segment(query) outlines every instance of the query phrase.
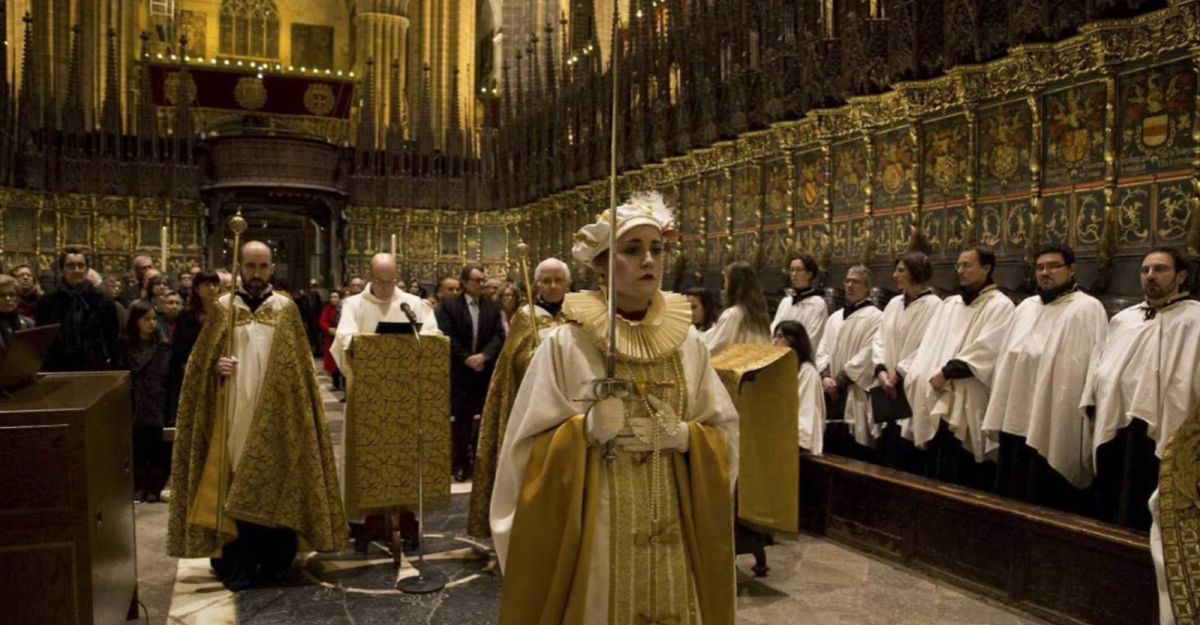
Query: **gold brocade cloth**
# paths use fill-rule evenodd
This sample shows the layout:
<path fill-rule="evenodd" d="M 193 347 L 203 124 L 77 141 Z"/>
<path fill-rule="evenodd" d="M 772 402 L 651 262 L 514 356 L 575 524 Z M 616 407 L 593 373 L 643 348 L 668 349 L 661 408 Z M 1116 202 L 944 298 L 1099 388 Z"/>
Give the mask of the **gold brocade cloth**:
<path fill-rule="evenodd" d="M 798 365 L 793 349 L 764 345 L 731 345 L 713 358 L 712 364 L 734 401 L 740 417 L 740 463 L 738 485 L 738 517 L 753 526 L 793 534 L 799 532 L 799 500 Z"/>
<path fill-rule="evenodd" d="M 423 426 L 422 451 L 425 507 L 439 507 L 450 500 L 450 430 L 449 339 L 443 336 L 421 335 L 419 353 L 417 340 L 414 336 L 365 334 L 354 337 L 349 355 L 352 374 L 348 392 L 345 439 L 345 502 L 347 513 L 352 517 L 395 506 L 415 506 L 418 501 L 418 418 Z M 421 378 L 418 371 L 418 357 L 421 362 Z"/>
<path fill-rule="evenodd" d="M 504 346 L 497 360 L 481 418 L 467 528 L 470 535 L 481 538 L 491 537 L 490 520 L 490 507 L 496 470 L 504 436 L 517 394 L 533 355 L 534 347 L 532 327 L 528 320 L 528 306 L 523 306 L 512 319 Z M 548 316 L 537 316 L 538 330 L 553 326 L 553 320 Z"/>
<path fill-rule="evenodd" d="M 220 446 L 211 444 L 219 435 L 215 417 L 219 390 L 216 364 L 228 335 L 228 312 L 222 305 L 212 307 L 188 363 L 180 399 L 172 468 L 173 492 L 169 507 L 167 552 L 172 556 L 188 558 L 209 557 L 233 537 L 230 519 L 295 530 L 303 548 L 328 551 L 344 549 L 349 537 L 336 471 L 335 458 L 307 337 L 297 307 L 290 301 L 278 311 L 263 309 L 255 318 L 276 327 L 253 418 L 236 474 L 229 480 L 222 526 L 229 529 L 217 537 L 215 515 L 218 458 Z M 238 323 L 249 323 L 249 314 L 239 314 Z"/>
<path fill-rule="evenodd" d="M 1160 520 L 1165 571 L 1171 605 L 1177 625 L 1195 625 L 1200 622 L 1200 596 L 1196 593 L 1200 587 L 1200 484 L 1200 410 L 1180 426 L 1165 447 L 1160 471 L 1159 492 Z"/>

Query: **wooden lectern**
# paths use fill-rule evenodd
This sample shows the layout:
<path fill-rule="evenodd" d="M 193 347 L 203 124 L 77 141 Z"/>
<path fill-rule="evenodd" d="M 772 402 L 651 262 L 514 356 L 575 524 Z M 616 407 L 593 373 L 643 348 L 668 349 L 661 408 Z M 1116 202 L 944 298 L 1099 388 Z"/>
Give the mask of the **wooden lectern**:
<path fill-rule="evenodd" d="M 49 374 L 37 384 L 0 400 L 0 520 L 0 620 L 7 623 L 103 625 L 124 623 L 136 593 L 137 580 L 132 477 L 132 425 L 129 378 L 126 372 Z"/>
<path fill-rule="evenodd" d="M 426 508 L 443 506 L 450 501 L 450 430 L 449 339 L 443 336 L 422 335 L 419 346 L 415 336 L 391 334 L 364 334 L 353 337 L 350 350 L 343 460 L 343 483 L 346 512 L 350 520 L 383 513 L 389 527 L 386 533 L 395 542 L 397 537 L 391 526 L 400 527 L 393 517 L 402 507 L 414 512 L 418 506 L 418 445 L 420 441 L 424 484 L 424 504 Z M 422 440 L 418 441 L 418 419 L 423 426 Z"/>

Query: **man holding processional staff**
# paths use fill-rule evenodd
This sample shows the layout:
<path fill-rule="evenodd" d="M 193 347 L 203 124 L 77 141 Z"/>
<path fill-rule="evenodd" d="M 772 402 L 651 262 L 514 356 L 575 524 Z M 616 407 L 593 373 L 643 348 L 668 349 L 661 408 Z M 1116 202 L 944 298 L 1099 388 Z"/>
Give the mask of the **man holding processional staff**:
<path fill-rule="evenodd" d="M 333 451 L 311 354 L 297 306 L 285 295 L 272 290 L 270 282 L 275 267 L 269 247 L 252 240 L 238 251 L 235 237 L 234 270 L 243 279 L 235 292 L 222 295 L 205 322 L 187 367 L 180 398 L 172 473 L 175 492 L 169 506 L 168 554 L 188 558 L 211 557 L 215 572 L 227 588 L 237 591 L 285 579 L 298 550 L 339 551 L 348 539 Z M 246 227 L 240 215 L 232 221 L 238 236 Z"/>

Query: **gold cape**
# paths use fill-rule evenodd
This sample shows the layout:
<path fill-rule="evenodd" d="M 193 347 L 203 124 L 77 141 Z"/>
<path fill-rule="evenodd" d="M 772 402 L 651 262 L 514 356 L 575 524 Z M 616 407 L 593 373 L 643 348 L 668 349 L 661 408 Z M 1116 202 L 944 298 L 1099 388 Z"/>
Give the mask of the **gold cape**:
<path fill-rule="evenodd" d="M 596 522 L 602 450 L 587 443 L 583 414 L 536 438 L 523 481 L 509 549 L 522 557 L 508 559 L 503 582 L 500 625 L 577 625 L 583 623 L 588 581 L 587 575 Z M 702 622 L 706 625 L 733 625 L 735 617 L 735 566 L 730 556 L 734 553 L 732 520 L 733 512 L 725 436 L 719 429 L 688 421 L 690 444 L 689 454 L 672 454 L 674 474 L 680 497 L 682 528 L 692 570 Z"/>
<path fill-rule="evenodd" d="M 495 475 L 504 435 L 517 394 L 533 355 L 533 333 L 527 305 L 520 308 L 512 320 L 504 346 L 497 360 L 481 419 L 467 529 L 470 535 L 481 538 L 491 537 L 490 520 L 490 508 Z M 538 330 L 549 327 L 554 323 L 549 316 L 540 316 L 536 317 Z"/>
<path fill-rule="evenodd" d="M 348 543 L 348 529 L 338 485 L 334 454 L 308 342 L 297 306 L 289 300 L 278 312 L 260 309 L 258 317 L 276 324 L 268 364 L 242 457 L 226 493 L 225 518 L 295 530 L 302 547 L 318 550 L 340 550 Z M 203 509 L 215 507 L 217 461 L 208 456 L 219 447 L 210 443 L 219 433 L 214 430 L 219 377 L 215 367 L 228 333 L 228 311 L 220 304 L 208 315 L 187 366 L 180 398 L 172 470 L 173 491 L 169 507 L 168 554 L 177 558 L 211 557 L 222 545 L 235 537 L 227 520 L 220 538 L 215 530 L 216 523 Z"/>
<path fill-rule="evenodd" d="M 1160 521 L 1165 571 L 1171 606 L 1178 625 L 1194 625 L 1200 622 L 1200 555 L 1200 474 L 1200 411 L 1196 411 L 1180 426 L 1165 447 L 1160 470 L 1159 493 Z"/>

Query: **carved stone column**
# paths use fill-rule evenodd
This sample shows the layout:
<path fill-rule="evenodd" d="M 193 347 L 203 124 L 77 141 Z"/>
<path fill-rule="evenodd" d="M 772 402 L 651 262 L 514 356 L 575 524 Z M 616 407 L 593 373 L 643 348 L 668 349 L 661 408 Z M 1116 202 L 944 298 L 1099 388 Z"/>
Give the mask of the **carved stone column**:
<path fill-rule="evenodd" d="M 393 72 L 397 70 L 392 61 L 399 60 L 399 83 L 403 91 L 406 84 L 407 54 L 409 19 L 400 13 L 400 7 L 389 6 L 393 3 L 381 1 L 360 3 L 355 19 L 357 53 L 356 58 L 356 71 L 365 76 L 363 69 L 367 59 L 373 59 L 375 63 L 374 94 L 388 94 Z M 393 104 L 388 97 L 377 97 L 375 105 L 375 126 L 379 134 L 386 129 Z M 382 133 L 376 139 L 382 141 Z"/>

